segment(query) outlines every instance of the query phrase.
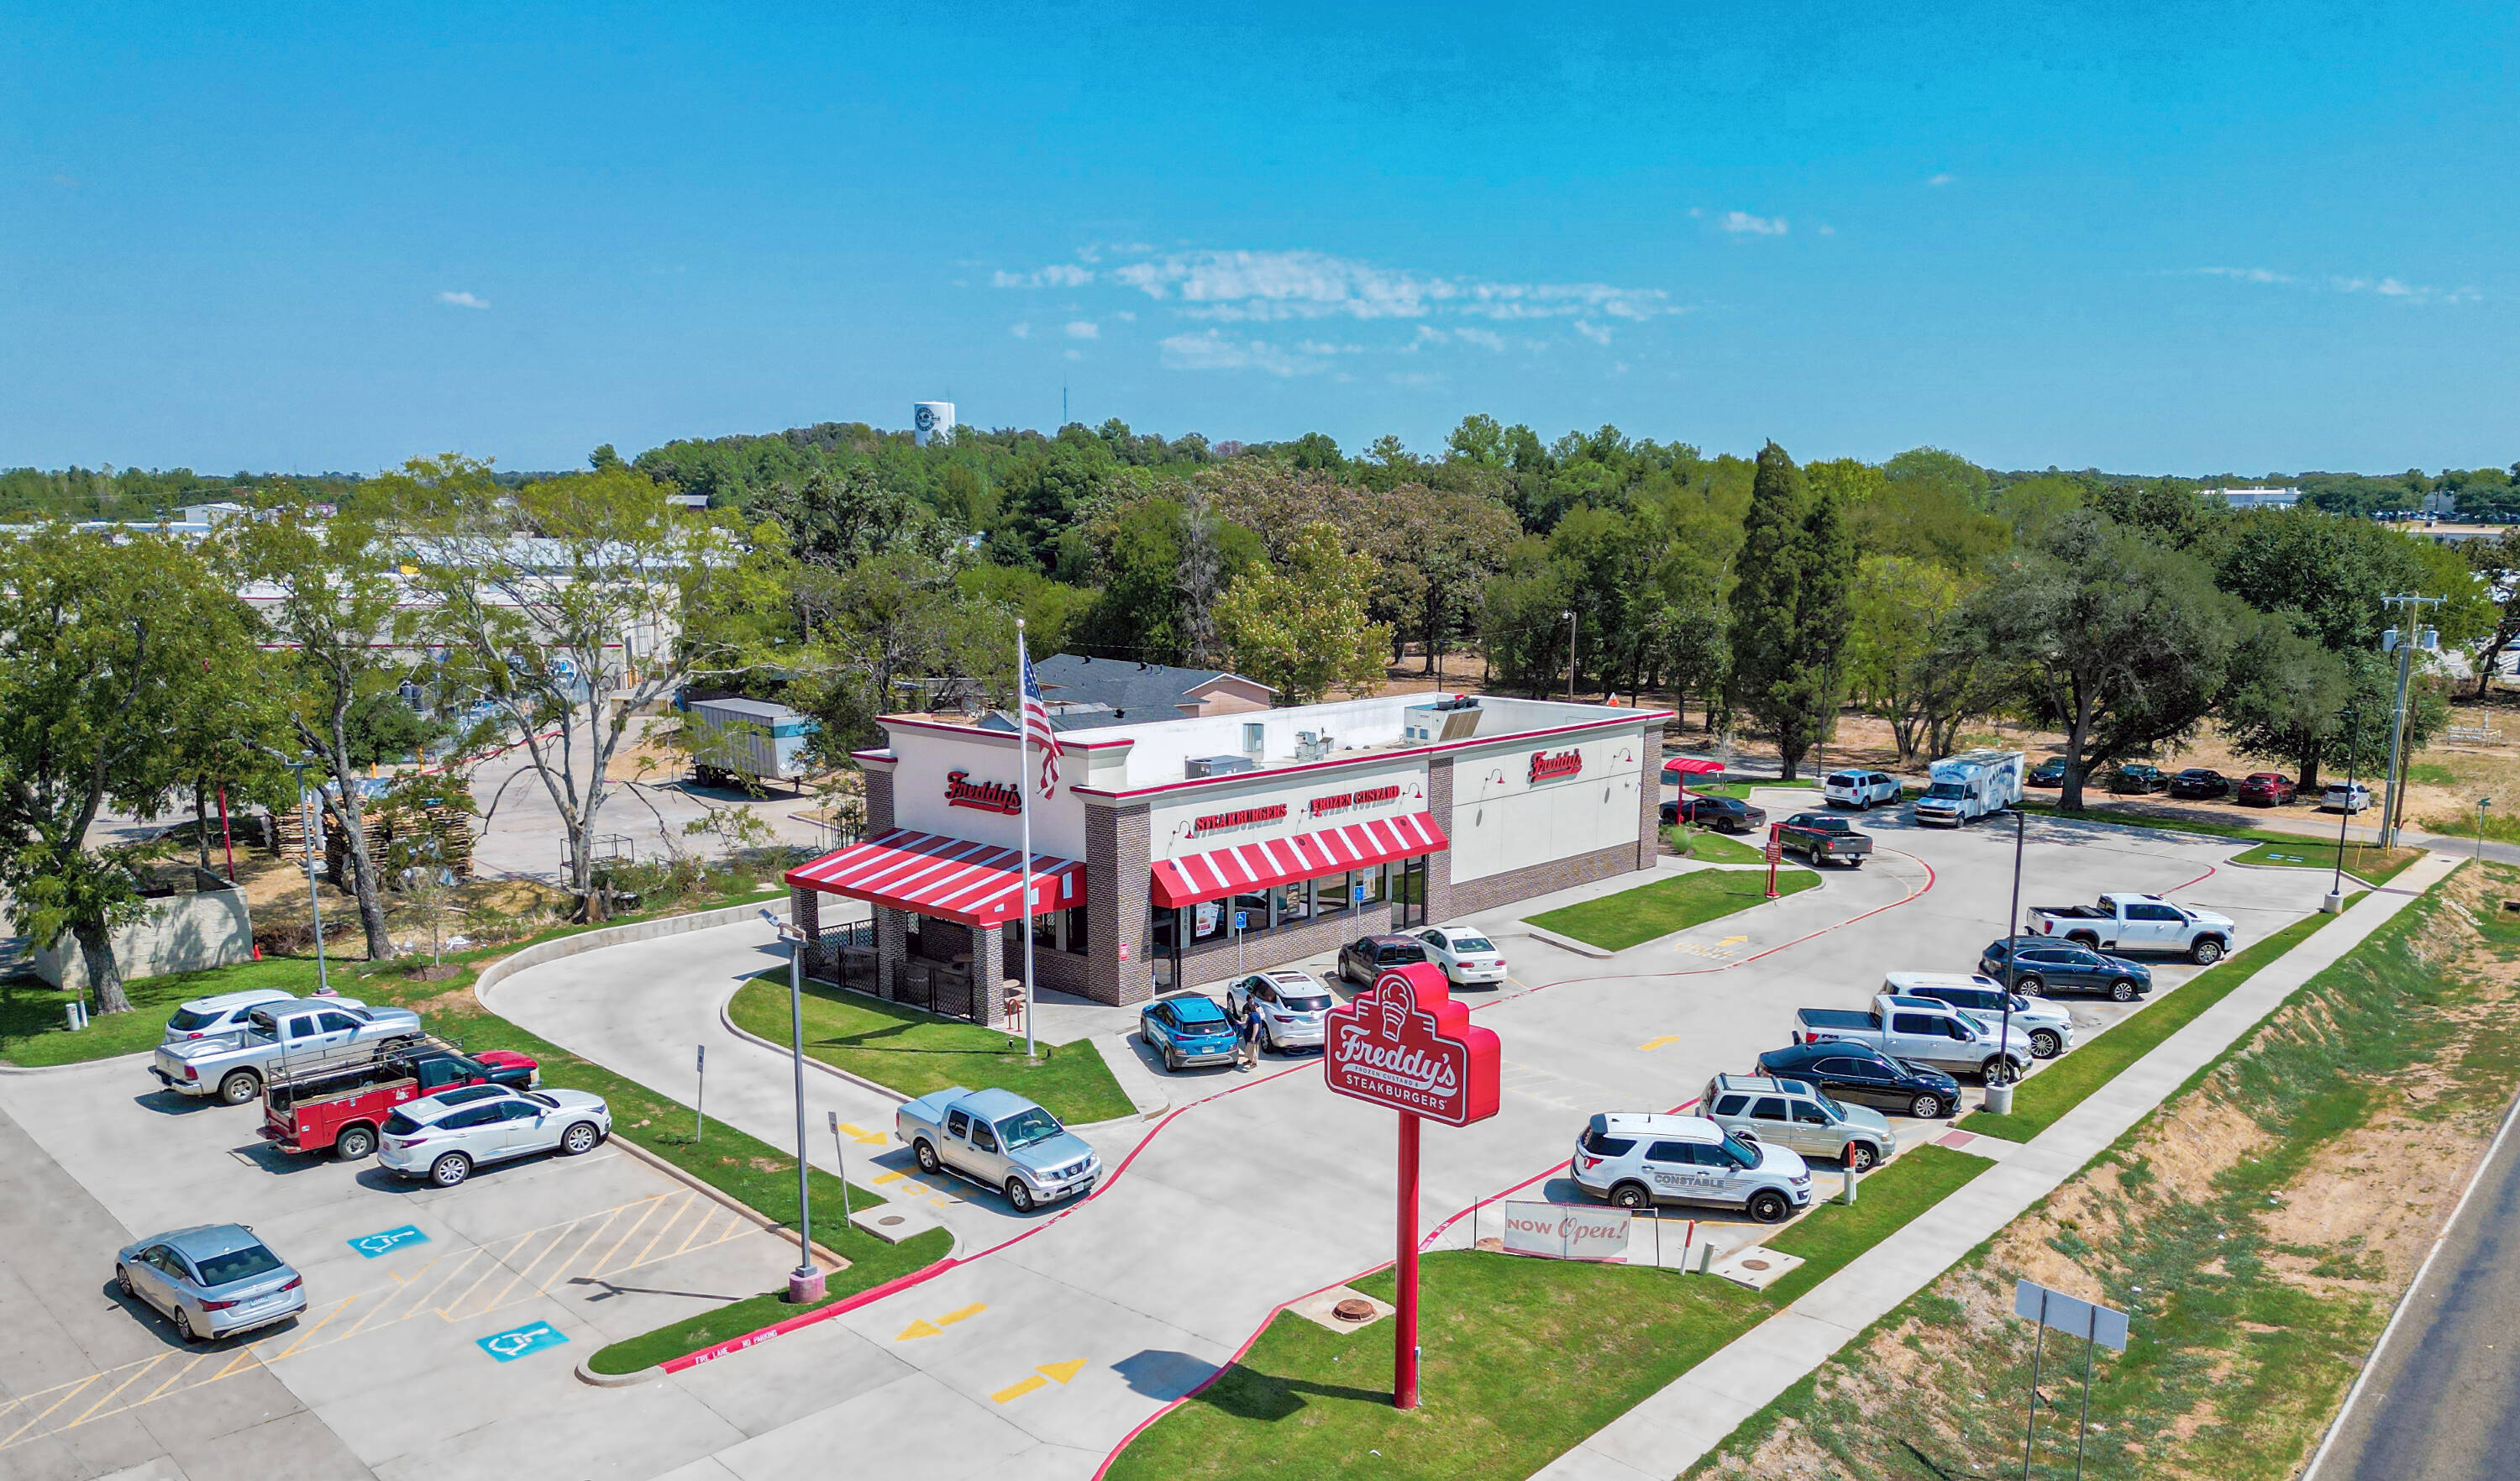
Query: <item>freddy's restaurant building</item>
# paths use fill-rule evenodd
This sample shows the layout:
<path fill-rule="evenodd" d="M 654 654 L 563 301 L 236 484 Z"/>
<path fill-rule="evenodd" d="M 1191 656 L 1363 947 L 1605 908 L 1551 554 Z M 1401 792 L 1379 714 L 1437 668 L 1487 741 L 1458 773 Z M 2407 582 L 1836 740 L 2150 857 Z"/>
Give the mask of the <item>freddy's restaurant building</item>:
<path fill-rule="evenodd" d="M 1663 712 L 1510 697 L 1402 696 L 1065 731 L 1055 797 L 1032 792 L 1033 900 L 1028 914 L 1020 901 L 1018 787 L 1034 785 L 1042 756 L 1020 777 L 1016 734 L 909 715 L 883 718 L 888 744 L 857 753 L 867 783 L 866 838 L 788 873 L 813 975 L 987 1023 L 1002 1021 L 1021 969 L 1021 922 L 1030 914 L 1038 985 L 1113 1005 L 1319 955 L 1365 934 L 1449 920 L 1650 866 L 1655 858 Z M 821 927 L 825 895 L 869 902 L 873 921 L 835 930 Z"/>

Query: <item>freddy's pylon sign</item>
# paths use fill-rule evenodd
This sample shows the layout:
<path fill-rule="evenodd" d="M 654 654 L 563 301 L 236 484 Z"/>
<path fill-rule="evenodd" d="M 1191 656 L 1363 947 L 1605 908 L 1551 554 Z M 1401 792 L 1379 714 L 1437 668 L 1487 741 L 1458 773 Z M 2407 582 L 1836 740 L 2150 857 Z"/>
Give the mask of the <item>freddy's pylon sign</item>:
<path fill-rule="evenodd" d="M 1396 1294 L 1394 1407 L 1413 1410 L 1418 1404 L 1419 1122 L 1423 1116 L 1461 1127 L 1496 1114 L 1500 1092 L 1500 1045 L 1495 1033 L 1470 1023 L 1468 1008 L 1452 1000 L 1442 968 L 1422 963 L 1381 971 L 1369 991 L 1328 1014 L 1325 1076 L 1331 1091 L 1399 1112 Z"/>

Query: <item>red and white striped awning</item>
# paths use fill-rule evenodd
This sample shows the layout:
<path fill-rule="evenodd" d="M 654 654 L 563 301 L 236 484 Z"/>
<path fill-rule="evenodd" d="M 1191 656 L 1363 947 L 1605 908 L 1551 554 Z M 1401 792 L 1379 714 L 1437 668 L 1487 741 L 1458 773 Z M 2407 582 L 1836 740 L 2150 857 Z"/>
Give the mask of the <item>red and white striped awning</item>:
<path fill-rule="evenodd" d="M 1315 877 L 1445 849 L 1450 842 L 1430 813 L 1422 812 L 1395 819 L 1348 824 L 1284 839 L 1248 843 L 1153 864 L 1151 891 L 1156 905 L 1178 907 L 1287 882 Z"/>
<path fill-rule="evenodd" d="M 994 926 L 1021 916 L 1021 851 L 951 836 L 900 829 L 826 855 L 787 872 L 788 883 L 975 926 Z M 1084 863 L 1037 853 L 1032 859 L 1034 917 L 1084 904 L 1086 889 Z"/>

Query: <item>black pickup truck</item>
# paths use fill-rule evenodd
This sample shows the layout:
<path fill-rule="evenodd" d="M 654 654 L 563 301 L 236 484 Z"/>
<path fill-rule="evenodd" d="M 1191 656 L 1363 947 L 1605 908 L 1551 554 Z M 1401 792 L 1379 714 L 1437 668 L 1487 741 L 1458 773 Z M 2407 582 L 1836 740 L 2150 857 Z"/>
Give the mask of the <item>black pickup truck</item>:
<path fill-rule="evenodd" d="M 1827 813 L 1806 812 L 1790 816 L 1778 829 L 1781 851 L 1802 855 L 1815 865 L 1832 862 L 1859 869 L 1875 846 L 1870 836 L 1855 829 L 1845 817 Z"/>

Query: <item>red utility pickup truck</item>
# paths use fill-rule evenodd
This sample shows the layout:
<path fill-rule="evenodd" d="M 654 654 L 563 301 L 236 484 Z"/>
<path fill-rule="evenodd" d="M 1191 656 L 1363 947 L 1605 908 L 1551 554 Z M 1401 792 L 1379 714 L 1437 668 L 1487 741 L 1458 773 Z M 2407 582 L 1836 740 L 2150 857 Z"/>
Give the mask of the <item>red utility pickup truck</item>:
<path fill-rule="evenodd" d="M 440 1041 L 428 1040 L 358 1065 L 328 1067 L 274 1081 L 265 1088 L 263 1137 L 287 1151 L 303 1153 L 332 1149 L 342 1161 L 364 1158 L 376 1149 L 380 1128 L 397 1105 L 414 1100 L 472 1086 L 529 1088 L 539 1082 L 538 1061 L 520 1054 L 496 1050 L 470 1055 Z"/>

